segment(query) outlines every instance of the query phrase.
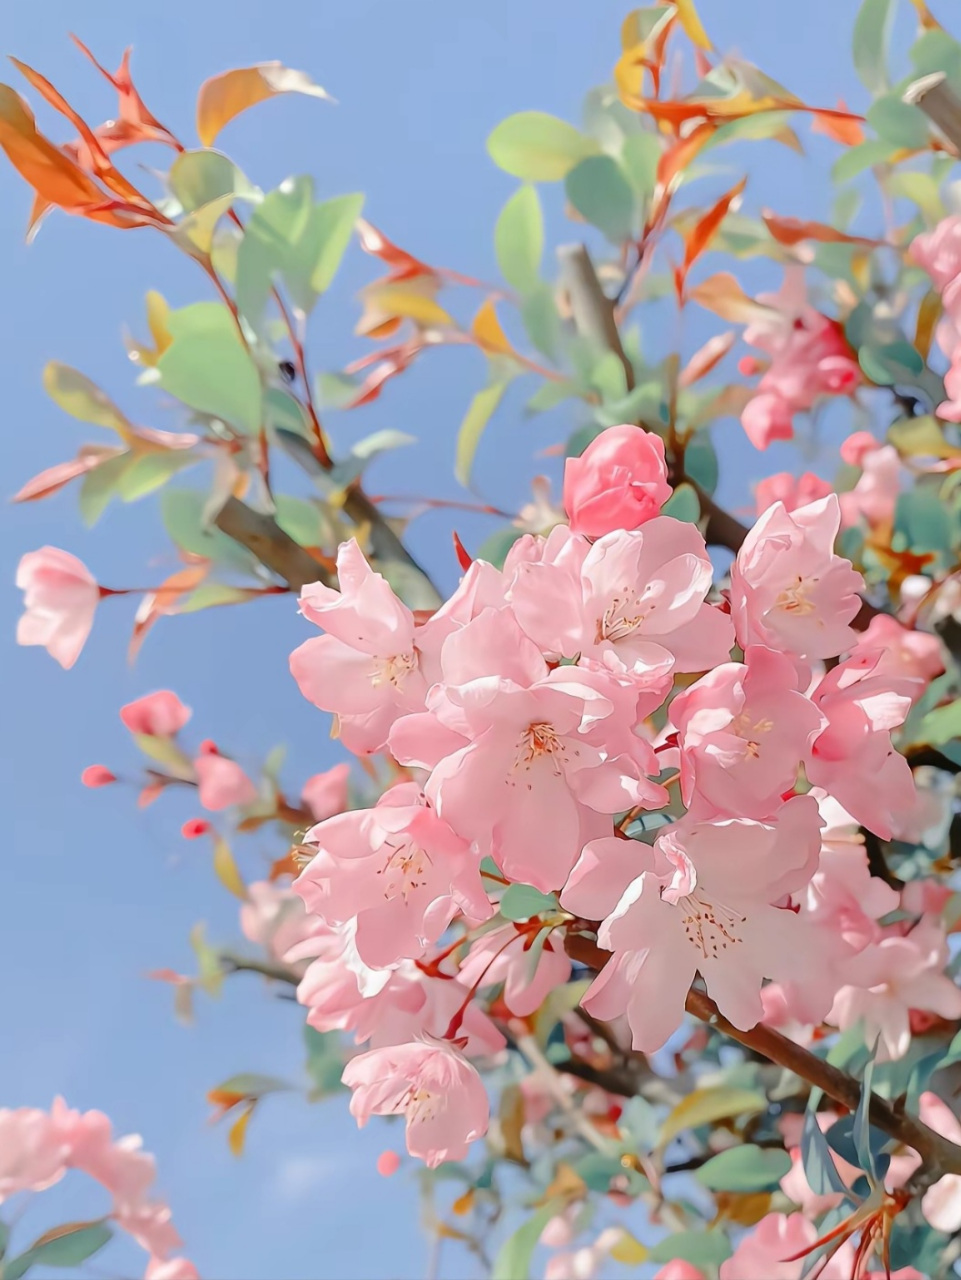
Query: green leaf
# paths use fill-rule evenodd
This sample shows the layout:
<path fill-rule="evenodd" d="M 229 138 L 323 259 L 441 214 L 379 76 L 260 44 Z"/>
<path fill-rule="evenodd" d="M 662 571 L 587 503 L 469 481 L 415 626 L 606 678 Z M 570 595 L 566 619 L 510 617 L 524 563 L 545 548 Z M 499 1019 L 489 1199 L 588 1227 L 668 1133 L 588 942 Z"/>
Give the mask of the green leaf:
<path fill-rule="evenodd" d="M 863 0 L 855 21 L 853 36 L 853 57 L 855 69 L 862 82 L 871 93 L 876 95 L 888 86 L 887 66 L 888 48 L 896 6 L 894 0 Z"/>
<path fill-rule="evenodd" d="M 309 286 L 314 293 L 323 294 L 330 287 L 349 244 L 354 227 L 362 211 L 365 197 L 362 193 L 354 193 L 328 199 L 313 206 L 304 234 L 298 246 L 294 262 L 288 272 L 295 270 L 299 263 L 310 267 Z"/>
<path fill-rule="evenodd" d="M 656 185 L 657 167 L 664 149 L 661 142 L 656 134 L 644 131 L 629 135 L 624 141 L 620 158 L 620 167 L 637 196 L 646 201 L 652 196 Z"/>
<path fill-rule="evenodd" d="M 160 488 L 177 472 L 200 461 L 199 456 L 187 450 L 166 450 L 162 452 L 150 452 L 131 459 L 129 465 L 124 468 L 116 486 L 118 495 L 125 502 L 132 502 Z"/>
<path fill-rule="evenodd" d="M 547 411 L 572 398 L 580 398 L 581 392 L 575 383 L 566 381 L 561 382 L 551 380 L 544 383 L 525 404 L 524 411 L 527 416 Z"/>
<path fill-rule="evenodd" d="M 180 203 L 185 213 L 190 213 L 227 195 L 234 195 L 248 199 L 258 199 L 261 193 L 247 179 L 229 157 L 218 151 L 201 149 L 180 153 L 169 170 L 167 181 L 171 191 Z"/>
<path fill-rule="evenodd" d="M 869 168 L 886 163 L 899 148 L 884 139 L 871 139 L 848 149 L 842 153 L 832 166 L 831 175 L 834 182 L 840 184 L 852 179 Z"/>
<path fill-rule="evenodd" d="M 304 1025 L 304 1036 L 307 1052 L 306 1068 L 312 1085 L 310 1101 L 331 1095 L 344 1088 L 341 1078 L 344 1065 L 342 1038 L 337 1032 L 320 1032 L 308 1025 Z"/>
<path fill-rule="evenodd" d="M 458 480 L 465 488 L 469 487 L 471 470 L 478 445 L 482 434 L 489 420 L 499 405 L 507 384 L 499 381 L 483 389 L 474 396 L 459 429 L 456 448 L 455 475 Z"/>
<path fill-rule="evenodd" d="M 47 393 L 59 407 L 76 419 L 113 430 L 124 437 L 130 429 L 130 424 L 122 412 L 99 387 L 79 371 L 56 361 L 49 361 L 43 370 L 43 384 Z"/>
<path fill-rule="evenodd" d="M 164 389 L 193 409 L 220 419 L 250 434 L 257 434 L 262 418 L 262 387 L 257 367 L 241 341 L 229 311 L 220 303 L 204 302 L 169 312 L 166 323 L 174 341 L 159 359 L 157 366 Z"/>
<path fill-rule="evenodd" d="M 928 173 L 908 170 L 902 170 L 892 173 L 887 180 L 888 193 L 892 196 L 906 199 L 916 204 L 926 222 L 931 225 L 936 224 L 943 215 L 943 206 L 938 182 Z"/>
<path fill-rule="evenodd" d="M 271 387 L 266 392 L 264 399 L 264 412 L 266 425 L 273 430 L 293 432 L 306 438 L 312 438 L 310 425 L 302 406 L 290 393 L 278 387 Z M 352 383 L 351 396 L 356 395 L 356 387 Z"/>
<path fill-rule="evenodd" d="M 490 156 L 499 167 L 512 175 L 527 181 L 560 181 L 580 160 L 598 153 L 597 144 L 570 124 L 552 115 L 537 110 L 513 114 L 497 125 L 487 139 L 487 148 Z"/>
<path fill-rule="evenodd" d="M 686 446 L 684 453 L 684 464 L 686 473 L 706 492 L 710 495 L 714 493 L 719 479 L 719 461 L 710 434 L 705 430 L 695 435 Z"/>
<path fill-rule="evenodd" d="M 540 284 L 523 298 L 521 309 L 521 319 L 528 337 L 534 346 L 551 360 L 556 358 L 561 339 L 561 324 L 551 287 L 546 284 Z"/>
<path fill-rule="evenodd" d="M 792 113 L 785 111 L 769 111 L 733 120 L 721 125 L 710 137 L 702 150 L 703 155 L 712 149 L 730 142 L 767 140 L 772 138 L 784 141 L 797 150 L 801 149 L 798 139 L 790 128 Z"/>
<path fill-rule="evenodd" d="M 322 528 L 321 513 L 314 503 L 286 495 L 278 495 L 274 498 L 276 523 L 295 541 L 305 547 L 318 547 L 322 541 Z"/>
<path fill-rule="evenodd" d="M 730 1256 L 732 1251 L 727 1236 L 720 1230 L 709 1228 L 705 1230 L 678 1232 L 658 1242 L 650 1251 L 649 1261 L 659 1263 L 683 1260 L 703 1270 L 714 1271 Z"/>
<path fill-rule="evenodd" d="M 920 724 L 918 738 L 931 746 L 941 746 L 961 738 L 961 699 L 956 699 L 952 703 L 934 708 L 923 717 Z"/>
<path fill-rule="evenodd" d="M 184 551 L 221 563 L 230 564 L 240 569 L 249 570 L 251 565 L 250 553 L 218 529 L 205 523 L 206 494 L 200 490 L 186 489 L 165 489 L 161 497 L 161 512 L 164 525 L 171 540 Z"/>
<path fill-rule="evenodd" d="M 545 894 L 526 884 L 512 883 L 505 891 L 500 901 L 499 909 L 502 916 L 509 921 L 524 921 L 546 912 L 555 912 L 559 909 L 555 894 Z"/>
<path fill-rule="evenodd" d="M 768 1103 L 764 1095 L 757 1091 L 723 1085 L 698 1088 L 679 1102 L 665 1119 L 659 1143 L 664 1147 L 681 1132 L 715 1122 L 719 1119 L 757 1113 L 766 1110 Z"/>
<path fill-rule="evenodd" d="M 662 514 L 680 520 L 696 524 L 701 515 L 700 502 L 696 492 L 691 485 L 683 483 L 678 485 L 671 497 L 662 508 Z"/>
<path fill-rule="evenodd" d="M 529 1218 L 503 1243 L 494 1260 L 490 1280 L 528 1280 L 532 1257 L 542 1231 L 548 1222 L 562 1210 L 565 1201 L 556 1197 L 540 1208 Z"/>
<path fill-rule="evenodd" d="M 253 590 L 235 586 L 225 583 L 207 582 L 200 585 L 178 604 L 177 610 L 178 614 L 186 614 L 201 611 L 208 608 L 243 603 L 251 599 L 257 592 Z"/>
<path fill-rule="evenodd" d="M 48 1267 L 63 1268 L 80 1266 L 108 1243 L 114 1237 L 111 1228 L 102 1221 L 66 1224 L 45 1233 L 24 1253 L 3 1265 L 3 1280 L 19 1280 L 28 1269 L 38 1264 Z"/>
<path fill-rule="evenodd" d="M 899 148 L 920 149 L 926 145 L 929 132 L 925 117 L 917 106 L 903 102 L 900 95 L 895 92 L 877 98 L 867 112 L 866 119 L 882 140 Z"/>
<path fill-rule="evenodd" d="M 78 504 L 81 516 L 86 526 L 91 527 L 96 523 L 111 500 L 117 494 L 119 484 L 127 467 L 131 464 L 132 456 L 128 451 L 118 456 L 106 459 L 84 477 L 78 496 Z"/>
<path fill-rule="evenodd" d="M 496 256 L 502 276 L 509 285 L 522 295 L 528 294 L 537 286 L 544 244 L 544 227 L 542 210 L 536 188 L 524 184 L 509 199 L 498 217 L 494 235 Z"/>
<path fill-rule="evenodd" d="M 947 552 L 958 532 L 956 521 L 936 492 L 929 488 L 919 487 L 904 491 L 898 496 L 895 512 L 895 528 L 904 533 L 912 549 L 919 552 Z"/>
<path fill-rule="evenodd" d="M 911 48 L 910 55 L 916 77 L 920 77 L 942 70 L 955 93 L 961 93 L 961 44 L 945 30 L 936 28 L 922 33 Z"/>
<path fill-rule="evenodd" d="M 132 735 L 134 743 L 142 753 L 155 763 L 161 765 L 167 774 L 186 781 L 194 781 L 195 773 L 191 760 L 181 748 L 170 738 L 138 733 Z"/>
<path fill-rule="evenodd" d="M 894 342 L 883 344 L 868 342 L 861 346 L 858 353 L 859 362 L 863 371 L 870 380 L 881 386 L 893 385 L 904 380 L 911 381 L 924 371 L 924 360 L 911 344 L 904 339 L 900 339 Z"/>
<path fill-rule="evenodd" d="M 618 245 L 633 234 L 635 218 L 635 198 L 631 185 L 617 162 L 611 156 L 601 155 L 588 157 L 580 162 L 565 176 L 565 188 L 567 197 L 573 207 L 590 223 L 602 231 L 606 237 Z"/>
<path fill-rule="evenodd" d="M 477 558 L 484 560 L 498 568 L 502 568 L 507 554 L 511 547 L 523 534 L 522 530 L 514 528 L 505 528 L 496 532 L 488 537 L 481 545 L 477 553 Z"/>
<path fill-rule="evenodd" d="M 871 1145 L 871 1134 L 869 1111 L 877 1044 L 877 1040 L 870 1057 L 864 1066 L 861 1085 L 861 1094 L 853 1119 L 853 1137 L 855 1149 L 861 1169 L 870 1173 L 873 1178 L 878 1178 L 874 1152 Z"/>
<path fill-rule="evenodd" d="M 751 1145 L 743 1145 L 726 1150 L 706 1162 L 694 1175 L 696 1180 L 711 1190 L 735 1192 L 753 1192 L 775 1189 L 783 1177 L 791 1170 L 791 1159 L 784 1150 L 766 1149 Z"/>
<path fill-rule="evenodd" d="M 847 1197 L 849 1193 L 839 1175 L 835 1161 L 827 1142 L 817 1123 L 816 1112 L 823 1091 L 816 1089 L 811 1092 L 804 1118 L 801 1145 L 802 1160 L 805 1177 L 812 1190 L 819 1195 L 839 1193 Z"/>

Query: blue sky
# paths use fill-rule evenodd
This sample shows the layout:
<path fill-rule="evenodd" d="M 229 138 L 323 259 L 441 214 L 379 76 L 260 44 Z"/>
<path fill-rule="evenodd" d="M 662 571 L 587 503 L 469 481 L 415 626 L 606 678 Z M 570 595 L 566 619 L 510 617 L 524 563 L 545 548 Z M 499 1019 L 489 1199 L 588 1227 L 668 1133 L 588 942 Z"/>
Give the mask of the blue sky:
<path fill-rule="evenodd" d="M 169 990 L 142 977 L 151 967 L 189 968 L 188 931 L 201 918 L 218 940 L 236 935 L 235 912 L 211 876 L 206 848 L 181 842 L 177 828 L 190 811 L 169 802 L 139 813 L 127 794 L 83 791 L 79 771 L 95 760 L 131 771 L 137 763 L 115 709 L 154 687 L 174 687 L 195 710 L 192 729 L 251 762 L 277 742 L 288 742 L 291 787 L 336 759 L 323 718 L 301 699 L 287 673 L 287 653 L 305 634 L 290 602 L 281 597 L 239 610 L 215 610 L 160 624 L 132 670 L 124 657 L 133 604 L 109 601 L 75 670 L 65 674 L 40 650 L 17 650 L 12 638 L 20 601 L 11 583 L 22 552 L 51 541 L 75 552 L 111 587 L 155 582 L 172 562 L 155 503 L 111 508 L 95 531 L 82 529 L 71 491 L 29 508 L 0 505 L 0 628 L 7 751 L 0 782 L 3 835 L 0 857 L 0 1105 L 47 1105 L 59 1091 L 75 1106 L 106 1109 L 121 1132 L 139 1131 L 154 1153 L 188 1251 L 207 1278 L 423 1276 L 426 1256 L 413 1180 L 377 1178 L 373 1160 L 399 1133 L 376 1125 L 359 1136 L 340 1102 L 310 1108 L 281 1097 L 256 1117 L 242 1162 L 228 1155 L 224 1131 L 206 1126 L 205 1090 L 239 1069 L 300 1077 L 300 1014 L 242 978 L 229 984 L 222 1002 L 203 1002 L 192 1030 L 173 1022 Z M 292 98 L 267 104 L 231 126 L 219 142 L 265 190 L 293 172 L 311 172 L 322 196 L 364 189 L 367 216 L 397 242 L 435 263 L 493 278 L 492 224 L 515 183 L 489 162 L 483 143 L 492 126 L 510 112 L 535 107 L 577 120 L 583 93 L 609 78 L 627 5 L 613 0 L 488 0 L 483 6 L 439 0 L 295 0 L 268 5 L 245 0 L 132 4 L 127 0 L 36 0 L 6 7 L 0 21 L 3 49 L 41 69 L 89 119 L 111 114 L 110 95 L 66 39 L 72 29 L 110 66 L 133 43 L 135 80 L 153 111 L 182 137 L 191 137 L 195 91 L 205 76 L 272 57 L 308 71 L 340 101 L 338 106 Z M 115 233 L 58 215 L 50 218 L 33 247 L 22 245 L 29 193 L 5 163 L 0 163 L 0 276 L 2 286 L 3 486 L 6 493 L 99 434 L 62 415 L 41 391 L 41 367 L 53 357 L 84 370 L 142 423 L 176 425 L 149 392 L 135 387 L 121 341 L 122 327 L 143 328 L 143 294 L 154 286 L 178 306 L 204 297 L 203 284 L 150 232 Z M 730 0 L 701 7 L 719 47 L 735 49 L 811 101 L 862 101 L 847 54 L 854 1 Z M 451 474 L 455 428 L 485 373 L 475 352 L 438 351 L 367 409 L 331 421 L 338 444 L 386 427 L 411 432 L 421 444 L 375 473 L 374 487 L 458 495 Z M 514 401 L 495 424 L 478 460 L 478 481 L 487 498 L 509 508 L 522 501 L 533 454 L 571 429 L 563 415 L 539 426 L 522 421 Z M 765 146 L 747 200 L 793 214 L 826 215 L 831 144 L 815 137 L 805 159 Z M 356 352 L 354 291 L 370 267 L 356 251 L 312 324 L 313 368 L 334 368 Z M 448 586 L 455 580 L 446 516 L 431 515 L 416 525 L 411 543 Z M 733 476 L 748 459 L 738 428 L 729 422 L 719 438 L 728 494 L 745 499 Z M 244 850 L 248 872 L 276 849 L 265 835 Z M 577 236 L 554 201 L 549 223 L 553 242 Z M 798 452 L 785 446 L 764 467 L 797 466 Z M 480 536 L 481 524 L 464 520 L 462 534 Z"/>

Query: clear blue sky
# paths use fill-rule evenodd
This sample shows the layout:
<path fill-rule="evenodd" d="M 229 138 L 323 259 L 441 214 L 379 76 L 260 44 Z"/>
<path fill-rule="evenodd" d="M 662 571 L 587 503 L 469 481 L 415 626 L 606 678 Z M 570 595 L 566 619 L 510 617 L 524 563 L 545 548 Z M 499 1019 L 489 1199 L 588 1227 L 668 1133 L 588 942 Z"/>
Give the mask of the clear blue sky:
<path fill-rule="evenodd" d="M 180 841 L 177 828 L 189 811 L 167 802 L 140 814 L 126 794 L 82 790 L 79 771 L 92 761 L 132 770 L 136 762 L 115 708 L 156 687 L 174 687 L 195 710 L 193 728 L 244 759 L 287 741 L 291 785 L 334 760 L 323 719 L 300 698 L 287 672 L 287 653 L 304 634 L 290 602 L 281 598 L 238 610 L 216 610 L 160 625 L 132 670 L 124 658 L 133 605 L 109 601 L 75 670 L 65 674 L 40 650 L 16 650 L 14 569 L 21 552 L 51 541 L 76 552 L 111 586 L 155 581 L 171 561 L 155 504 L 111 508 L 94 532 L 82 530 L 70 492 L 31 508 L 0 507 L 0 604 L 5 737 L 0 855 L 0 1105 L 47 1105 L 59 1091 L 75 1106 L 106 1109 L 122 1132 L 140 1131 L 154 1153 L 188 1251 L 208 1279 L 423 1276 L 426 1256 L 412 1180 L 379 1180 L 372 1162 L 400 1133 L 376 1124 L 359 1136 L 340 1102 L 312 1107 L 282 1097 L 256 1117 L 242 1162 L 228 1155 L 224 1131 L 206 1126 L 205 1090 L 239 1069 L 300 1076 L 300 1013 L 239 978 L 219 1004 L 203 1001 L 192 1030 L 174 1024 L 169 990 L 141 976 L 154 966 L 189 967 L 188 931 L 202 917 L 219 940 L 236 935 L 235 912 L 209 871 L 207 849 Z M 135 80 L 155 113 L 183 137 L 191 137 L 195 89 L 212 72 L 273 58 L 307 70 L 339 100 L 339 107 L 292 97 L 261 107 L 230 127 L 220 140 L 256 183 L 268 189 L 292 172 L 312 172 L 321 195 L 366 190 L 368 217 L 409 250 L 467 273 L 493 277 L 492 223 L 515 183 L 490 163 L 483 144 L 491 127 L 514 110 L 538 108 L 577 120 L 584 91 L 608 78 L 619 50 L 622 0 L 488 0 L 483 6 L 440 0 L 292 0 L 271 4 L 218 0 L 151 5 L 123 0 L 38 0 L 3 8 L 2 48 L 39 68 L 94 122 L 111 113 L 110 95 L 66 39 L 73 28 L 109 66 L 133 43 Z M 55 214 L 29 250 L 22 243 L 29 193 L 5 162 L 0 163 L 0 278 L 3 282 L 3 487 L 6 492 L 99 434 L 64 416 L 45 397 L 39 380 L 44 362 L 54 357 L 84 370 L 141 422 L 173 426 L 150 392 L 135 388 L 120 340 L 123 325 L 143 329 L 142 295 L 157 286 L 178 306 L 203 297 L 203 287 L 150 232 L 114 233 Z M 855 1 L 701 0 L 710 33 L 812 101 L 861 103 L 847 54 Z M 416 434 L 422 443 L 397 463 L 388 485 L 456 496 L 451 470 L 454 431 L 483 374 L 476 352 L 437 352 L 369 408 L 332 423 L 342 442 L 388 426 Z M 806 160 L 768 146 L 753 173 L 747 207 L 770 203 L 786 213 L 827 214 L 830 143 L 814 138 Z M 510 508 L 524 495 L 522 473 L 505 474 L 506 451 L 532 453 L 562 436 L 563 426 L 533 426 L 509 411 L 491 431 L 477 473 L 488 498 Z M 370 268 L 357 252 L 312 325 L 313 367 L 334 368 L 355 352 L 353 291 Z M 449 585 L 454 577 L 445 516 L 419 522 L 412 543 Z M 734 423 L 719 440 L 726 465 L 748 458 Z M 276 849 L 266 835 L 245 850 L 247 871 Z M 554 241 L 575 234 L 554 209 Z M 784 448 L 775 465 L 797 465 L 797 452 Z"/>

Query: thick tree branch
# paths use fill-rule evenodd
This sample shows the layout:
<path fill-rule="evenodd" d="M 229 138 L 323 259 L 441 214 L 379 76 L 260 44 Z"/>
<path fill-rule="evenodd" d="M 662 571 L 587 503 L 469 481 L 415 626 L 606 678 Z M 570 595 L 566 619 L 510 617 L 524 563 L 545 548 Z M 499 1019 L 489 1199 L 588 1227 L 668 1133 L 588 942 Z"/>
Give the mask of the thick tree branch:
<path fill-rule="evenodd" d="M 738 1029 L 721 1015 L 715 1003 L 704 993 L 692 988 L 686 1002 L 687 1012 L 751 1050 L 822 1090 L 825 1095 L 852 1111 L 857 1108 L 861 1095 L 861 1084 L 853 1077 L 829 1064 L 774 1030 L 760 1024 L 748 1031 Z M 923 1160 L 929 1180 L 933 1181 L 946 1173 L 961 1174 L 961 1147 L 940 1136 L 922 1122 L 873 1093 L 870 1102 L 870 1120 L 877 1128 L 916 1151 Z M 567 953 L 574 959 L 596 970 L 602 969 L 610 954 L 585 935 L 569 934 L 565 942 Z"/>
<path fill-rule="evenodd" d="M 937 72 L 920 78 L 909 85 L 902 98 L 905 102 L 917 106 L 934 122 L 960 155 L 961 153 L 961 101 L 948 84 L 944 72 Z"/>
<path fill-rule="evenodd" d="M 251 552 L 259 561 L 285 581 L 296 592 L 309 583 L 320 581 L 328 585 L 336 585 L 333 576 L 283 530 L 270 516 L 256 511 L 234 497 L 229 497 L 213 521 L 219 529 Z"/>
<path fill-rule="evenodd" d="M 584 245 L 566 245 L 558 249 L 562 282 L 567 291 L 575 324 L 580 334 L 615 354 L 623 367 L 627 392 L 635 388 L 634 369 L 623 347 L 614 314 L 614 303 L 606 295 L 601 285 L 588 251 Z"/>

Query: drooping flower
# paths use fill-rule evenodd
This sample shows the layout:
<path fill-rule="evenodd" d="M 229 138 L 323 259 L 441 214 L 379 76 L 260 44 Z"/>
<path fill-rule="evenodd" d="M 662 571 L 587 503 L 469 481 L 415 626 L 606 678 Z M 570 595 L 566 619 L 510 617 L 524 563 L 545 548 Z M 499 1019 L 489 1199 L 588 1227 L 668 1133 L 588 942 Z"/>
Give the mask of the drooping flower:
<path fill-rule="evenodd" d="M 192 713 L 190 708 L 184 705 L 176 694 L 169 690 L 160 690 L 137 699 L 121 707 L 119 714 L 124 725 L 132 733 L 158 737 L 172 737 L 188 722 Z"/>
<path fill-rule="evenodd" d="M 799 508 L 824 497 L 832 492 L 832 485 L 810 472 L 805 472 L 798 476 L 791 472 L 780 472 L 760 480 L 755 489 L 756 513 L 759 516 L 776 502 L 781 502 L 787 512 L 792 512 Z"/>
<path fill-rule="evenodd" d="M 71 554 L 58 548 L 47 546 L 21 557 L 16 574 L 16 585 L 25 592 L 25 612 L 18 621 L 16 642 L 21 645 L 41 645 L 67 670 L 74 665 L 90 633 L 100 595 L 98 584 L 84 564 Z"/>
<path fill-rule="evenodd" d="M 67 1172 L 70 1145 L 52 1127 L 48 1113 L 34 1108 L 0 1109 L 0 1203 L 20 1192 L 28 1190 L 40 1191 L 54 1184 Z"/>
<path fill-rule="evenodd" d="M 572 531 L 595 538 L 619 529 L 636 529 L 659 513 L 672 491 L 667 479 L 664 445 L 659 436 L 629 423 L 608 428 L 593 440 L 579 457 L 568 458 L 565 464 L 563 499 Z"/>
<path fill-rule="evenodd" d="M 198 783 L 198 797 L 202 806 L 209 811 L 216 812 L 235 806 L 246 806 L 257 798 L 257 788 L 238 763 L 214 751 L 199 755 L 193 763 Z"/>
<path fill-rule="evenodd" d="M 767 509 L 747 535 L 731 570 L 731 606 L 737 638 L 742 648 L 758 643 L 805 658 L 831 658 L 852 647 L 856 637 L 849 624 L 861 606 L 858 594 L 864 583 L 849 561 L 834 554 L 833 547 L 840 525 L 840 510 L 834 494 L 789 513 L 779 501 Z"/>
<path fill-rule="evenodd" d="M 349 1108 L 362 1127 L 372 1115 L 405 1115 L 408 1153 L 424 1160 L 430 1169 L 446 1161 L 464 1159 L 472 1142 L 486 1133 L 489 1121 L 489 1104 L 486 1090 L 476 1070 L 456 1048 L 445 1041 L 425 1041 L 372 1050 L 351 1060 L 344 1069 L 343 1082 L 354 1091 Z"/>

